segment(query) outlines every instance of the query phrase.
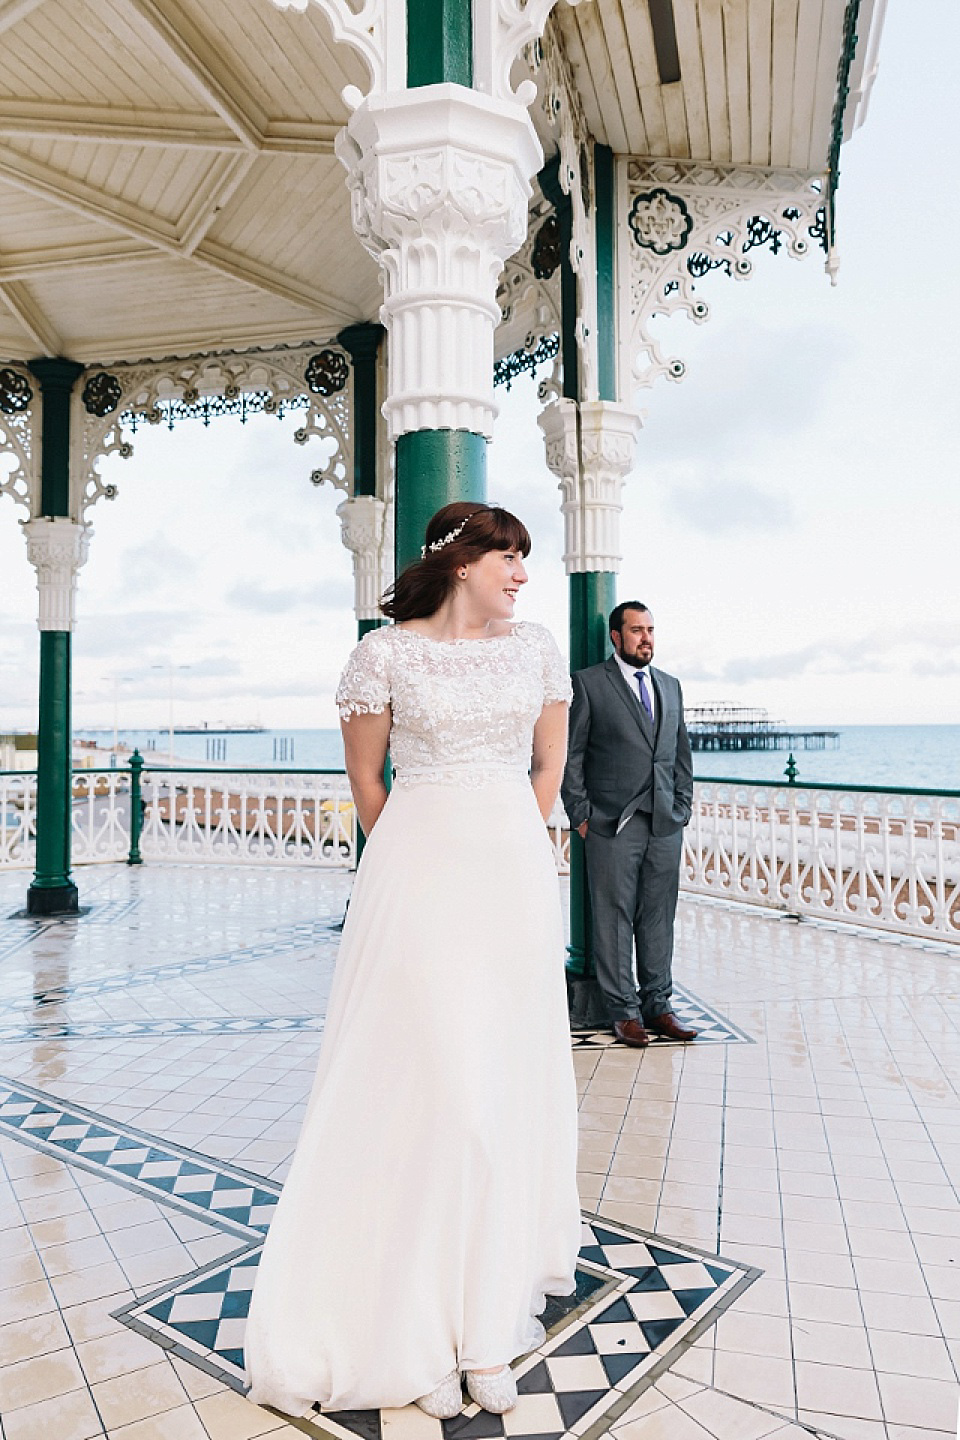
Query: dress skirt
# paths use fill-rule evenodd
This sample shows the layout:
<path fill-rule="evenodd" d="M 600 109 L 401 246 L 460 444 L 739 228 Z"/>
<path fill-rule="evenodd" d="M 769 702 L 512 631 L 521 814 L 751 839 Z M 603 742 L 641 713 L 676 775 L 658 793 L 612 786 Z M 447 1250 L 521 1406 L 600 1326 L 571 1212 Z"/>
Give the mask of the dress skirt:
<path fill-rule="evenodd" d="M 395 786 L 364 850 L 345 924 L 317 1073 L 296 1151 L 261 1258 L 244 1344 L 251 1399 L 297 1416 L 317 1402 L 329 1410 L 401 1407 L 433 1389 L 451 1370 L 501 1366 L 532 1347 L 531 1318 L 543 1310 L 546 1294 L 570 1294 L 581 1233 L 576 1181 L 576 1102 L 565 991 L 559 888 L 551 846 L 528 779 L 496 780 L 475 788 L 438 783 Z"/>

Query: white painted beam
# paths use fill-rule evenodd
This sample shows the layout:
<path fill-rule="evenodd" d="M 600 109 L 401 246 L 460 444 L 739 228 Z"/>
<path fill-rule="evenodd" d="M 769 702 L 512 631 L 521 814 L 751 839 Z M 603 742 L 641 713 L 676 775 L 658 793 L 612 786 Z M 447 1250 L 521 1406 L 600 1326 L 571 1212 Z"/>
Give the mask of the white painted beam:
<path fill-rule="evenodd" d="M 250 152 L 253 147 L 242 143 L 233 130 L 226 128 L 218 115 L 181 112 L 2 98 L 0 102 L 0 136 L 50 140 L 89 141 L 101 144 L 152 146 Z M 280 118 L 268 120 L 255 148 L 271 154 L 334 154 L 334 139 L 341 126 L 332 121 L 304 121 Z"/>
<path fill-rule="evenodd" d="M 0 297 L 25 331 L 45 355 L 56 356 L 62 353 L 63 345 L 59 335 L 22 285 L 15 282 L 0 283 Z"/>
<path fill-rule="evenodd" d="M 44 0 L 0 0 L 0 34 L 10 29 L 42 4 Z"/>
<path fill-rule="evenodd" d="M 6 147 L 0 145 L 0 177 L 17 188 L 105 224 L 111 228 L 149 243 L 169 252 L 176 252 L 180 246 L 177 232 L 173 224 L 117 198 L 107 198 L 100 191 Z"/>
<path fill-rule="evenodd" d="M 240 83 L 227 69 L 220 57 L 208 47 L 183 10 L 169 0 L 123 0 L 129 14 L 137 17 L 162 44 L 164 57 L 199 96 L 204 99 L 248 149 L 257 149 L 266 120 L 251 96 L 242 94 Z"/>
<path fill-rule="evenodd" d="M 331 317 L 339 326 L 357 322 L 363 318 L 347 308 L 341 298 L 329 295 L 317 287 L 313 287 L 287 276 L 246 256 L 241 256 L 206 238 L 188 258 L 239 281 L 277 296 L 297 305 Z"/>

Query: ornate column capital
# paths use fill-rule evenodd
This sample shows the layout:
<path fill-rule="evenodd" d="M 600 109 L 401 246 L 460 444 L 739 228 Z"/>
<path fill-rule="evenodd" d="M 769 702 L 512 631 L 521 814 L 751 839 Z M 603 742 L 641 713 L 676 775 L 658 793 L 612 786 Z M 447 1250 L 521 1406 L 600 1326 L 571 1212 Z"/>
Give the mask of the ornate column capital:
<path fill-rule="evenodd" d="M 389 581 L 385 573 L 384 560 L 384 543 L 386 528 L 386 502 L 371 495 L 358 495 L 341 503 L 336 512 L 341 522 L 343 544 L 353 555 L 355 591 L 355 616 L 358 621 L 381 619 L 379 601 Z"/>
<path fill-rule="evenodd" d="M 608 401 L 577 402 L 562 398 L 542 411 L 537 420 L 544 435 L 547 465 L 559 479 L 565 527 L 564 563 L 568 574 L 603 571 L 618 572 L 621 563 L 620 526 L 623 481 L 634 464 L 636 445 L 642 423 L 639 415 L 627 407 Z"/>
<path fill-rule="evenodd" d="M 22 526 L 26 538 L 29 562 L 36 568 L 39 599 L 38 628 L 42 631 L 72 632 L 75 627 L 75 599 L 78 572 L 87 559 L 92 530 L 90 526 L 78 523 L 66 517 L 43 517 L 24 522 Z"/>
<path fill-rule="evenodd" d="M 385 295 L 381 318 L 389 334 L 389 386 L 384 410 L 391 439 L 421 429 L 458 429 L 491 436 L 496 410 L 492 385 L 494 330 L 501 317 L 495 294 L 503 264 L 525 241 L 532 177 L 542 162 L 542 150 L 525 106 L 445 83 L 392 94 L 371 96 L 361 104 L 337 139 L 336 151 L 347 171 L 354 227 L 363 245 L 380 263 Z"/>

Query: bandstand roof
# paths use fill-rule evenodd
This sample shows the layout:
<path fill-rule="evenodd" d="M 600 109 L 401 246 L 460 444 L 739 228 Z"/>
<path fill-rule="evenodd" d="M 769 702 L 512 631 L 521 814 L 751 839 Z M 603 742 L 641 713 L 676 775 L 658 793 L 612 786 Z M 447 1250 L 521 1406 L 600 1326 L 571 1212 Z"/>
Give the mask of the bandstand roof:
<path fill-rule="evenodd" d="M 376 318 L 382 298 L 377 268 L 353 237 L 343 171 L 333 152 L 334 135 L 349 117 L 340 91 L 369 83 L 356 51 L 335 43 L 321 8 L 280 11 L 268 0 L 0 0 L 0 357 L 17 360 L 58 353 L 88 363 L 139 359 L 206 349 L 325 339 L 348 323 Z M 843 40 L 845 0 L 594 0 L 571 7 L 560 1 L 555 19 L 590 130 L 620 153 L 823 171 L 826 165 Z M 858 52 L 843 126 L 850 133 L 871 74 L 870 25 L 876 0 L 862 0 Z M 548 156 L 557 143 L 537 106 L 533 113 Z"/>

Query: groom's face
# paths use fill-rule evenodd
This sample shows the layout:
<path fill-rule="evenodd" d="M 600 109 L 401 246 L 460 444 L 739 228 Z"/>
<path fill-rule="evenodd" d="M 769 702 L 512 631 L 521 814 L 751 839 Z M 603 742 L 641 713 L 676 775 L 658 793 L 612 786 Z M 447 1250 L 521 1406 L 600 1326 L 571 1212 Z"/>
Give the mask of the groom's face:
<path fill-rule="evenodd" d="M 652 614 L 645 610 L 627 609 L 624 614 L 621 630 L 611 632 L 614 645 L 619 655 L 626 663 L 639 667 L 649 664 L 654 655 L 654 622 Z"/>

